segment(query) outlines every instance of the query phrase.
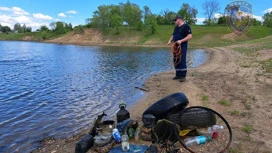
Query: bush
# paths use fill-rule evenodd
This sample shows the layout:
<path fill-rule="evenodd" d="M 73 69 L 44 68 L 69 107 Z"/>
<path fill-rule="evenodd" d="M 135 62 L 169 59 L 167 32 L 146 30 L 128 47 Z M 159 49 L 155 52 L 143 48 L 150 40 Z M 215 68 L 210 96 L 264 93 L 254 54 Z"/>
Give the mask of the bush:
<path fill-rule="evenodd" d="M 79 25 L 75 27 L 74 26 L 74 31 L 75 33 L 80 34 L 84 33 L 84 30 L 83 26 Z"/>

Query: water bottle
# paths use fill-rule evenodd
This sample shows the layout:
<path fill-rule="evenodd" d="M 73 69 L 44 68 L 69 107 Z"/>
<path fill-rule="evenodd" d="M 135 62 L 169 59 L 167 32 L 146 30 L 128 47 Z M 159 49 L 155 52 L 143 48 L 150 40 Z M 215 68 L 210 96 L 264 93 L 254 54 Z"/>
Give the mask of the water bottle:
<path fill-rule="evenodd" d="M 139 126 L 136 130 L 134 136 L 135 134 L 135 141 L 137 142 L 139 140 L 139 136 L 140 132 L 141 132 Z"/>
<path fill-rule="evenodd" d="M 119 129 L 114 128 L 116 129 L 113 129 L 112 133 L 113 137 L 117 143 L 120 143 L 121 141 L 121 136 L 118 130 Z"/>
<path fill-rule="evenodd" d="M 126 108 L 126 104 L 127 103 L 123 102 L 119 105 L 120 110 L 118 111 L 116 115 L 117 119 L 117 123 L 123 122 L 125 120 L 130 118 L 130 112 L 129 114 L 128 110 L 124 109 Z"/>
<path fill-rule="evenodd" d="M 125 152 L 129 151 L 129 138 L 127 134 L 125 133 L 126 134 L 122 135 L 122 150 Z"/>
<path fill-rule="evenodd" d="M 190 138 L 186 138 L 184 141 L 184 142 L 187 147 L 191 146 L 195 144 L 199 144 L 198 145 L 206 143 L 208 140 L 211 140 L 211 137 L 207 137 L 202 135 L 203 136 L 197 136 Z"/>
<path fill-rule="evenodd" d="M 208 132 L 211 133 L 212 133 L 212 139 L 216 139 L 218 137 L 218 133 L 222 130 L 224 129 L 224 127 L 219 125 L 214 125 L 210 127 L 208 127 Z"/>
<path fill-rule="evenodd" d="M 208 127 L 208 132 L 212 133 L 213 132 L 219 132 L 219 131 L 224 129 L 224 127 L 219 125 L 214 125 L 210 127 Z"/>
<path fill-rule="evenodd" d="M 135 130 L 133 128 L 129 128 L 128 133 L 129 138 L 133 138 L 134 136 Z"/>

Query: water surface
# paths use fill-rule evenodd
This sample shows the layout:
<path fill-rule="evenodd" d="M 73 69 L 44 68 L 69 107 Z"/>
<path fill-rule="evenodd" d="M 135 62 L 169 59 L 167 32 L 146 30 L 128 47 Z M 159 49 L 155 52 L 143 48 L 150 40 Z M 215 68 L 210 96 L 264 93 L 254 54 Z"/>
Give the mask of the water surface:
<path fill-rule="evenodd" d="M 39 147 L 38 141 L 48 136 L 59 137 L 66 137 L 79 132 L 83 129 L 88 128 L 93 118 L 99 113 L 105 111 L 111 119 L 118 109 L 118 104 L 122 99 L 130 105 L 144 94 L 135 88 L 137 86 L 142 86 L 145 80 L 153 74 L 165 71 L 173 70 L 173 63 L 168 48 L 162 48 L 112 47 L 94 47 L 67 45 L 48 44 L 28 42 L 4 41 L 0 41 L 0 138 L 0 152 L 28 152 Z M 189 67 L 197 67 L 208 59 L 208 53 L 200 49 L 189 50 L 187 59 Z"/>

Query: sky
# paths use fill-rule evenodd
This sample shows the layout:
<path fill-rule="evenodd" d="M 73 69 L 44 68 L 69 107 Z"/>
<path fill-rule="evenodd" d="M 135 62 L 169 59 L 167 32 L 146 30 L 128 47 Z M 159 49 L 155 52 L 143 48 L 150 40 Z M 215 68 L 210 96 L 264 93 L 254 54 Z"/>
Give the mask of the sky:
<path fill-rule="evenodd" d="M 101 5 L 109 5 L 113 4 L 117 5 L 120 3 L 126 3 L 128 0 L 0 0 L 0 24 L 3 25 L 13 27 L 15 23 L 26 24 L 27 28 L 29 26 L 33 28 L 33 30 L 40 28 L 40 26 L 45 25 L 49 26 L 50 22 L 62 21 L 70 23 L 74 26 L 81 24 L 85 24 L 85 19 L 92 17 L 94 11 L 98 9 L 96 8 Z M 206 0 L 191 1 L 193 0 L 178 0 L 174 1 L 164 0 L 130 0 L 131 3 L 135 3 L 139 5 L 142 10 L 145 5 L 149 7 L 153 13 L 159 14 L 163 10 L 169 9 L 171 11 L 177 12 L 180 8 L 183 3 L 187 3 L 191 6 L 195 7 L 198 11 L 197 18 L 197 24 L 201 24 L 205 18 L 204 12 L 202 8 L 202 3 Z M 266 13 L 272 11 L 272 0 L 248 0 L 246 1 L 252 4 L 253 8 L 254 17 L 259 20 L 262 20 L 262 16 Z M 234 1 L 232 0 L 217 0 L 220 4 L 220 11 L 216 12 L 214 16 L 218 17 L 220 13 L 224 13 L 224 7 L 228 4 Z"/>

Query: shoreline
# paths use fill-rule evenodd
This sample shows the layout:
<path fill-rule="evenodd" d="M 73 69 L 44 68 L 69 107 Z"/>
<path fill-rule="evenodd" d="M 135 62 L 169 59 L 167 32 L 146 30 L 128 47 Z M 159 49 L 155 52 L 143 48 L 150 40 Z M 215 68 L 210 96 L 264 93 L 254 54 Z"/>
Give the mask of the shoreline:
<path fill-rule="evenodd" d="M 187 80 L 182 83 L 172 79 L 174 71 L 163 72 L 158 74 L 153 75 L 146 80 L 143 87 L 149 90 L 128 109 L 131 115 L 131 118 L 141 121 L 141 115 L 145 109 L 160 99 L 170 94 L 177 92 L 182 92 L 189 98 L 189 106 L 204 106 L 213 109 L 222 115 L 229 123 L 233 132 L 233 141 L 231 145 L 232 149 L 242 152 L 246 152 L 250 150 L 252 152 L 269 152 L 272 148 L 272 141 L 270 137 L 272 120 L 272 113 L 269 108 L 272 106 L 271 98 L 272 100 L 272 79 L 258 74 L 260 67 L 245 67 L 241 66 L 241 63 L 246 62 L 251 62 L 256 57 L 249 57 L 238 52 L 232 50 L 231 47 L 216 47 L 205 49 L 210 52 L 210 56 L 208 60 L 197 68 L 190 69 L 187 74 Z M 60 139 L 46 140 L 42 142 L 42 147 L 34 151 L 38 153 L 51 152 L 74 152 L 76 142 L 80 139 L 81 134 L 78 134 L 73 137 L 66 139 Z M 224 100 L 231 102 L 229 106 L 222 105 L 219 101 Z M 251 130 L 249 131 L 244 131 L 243 128 L 250 124 Z M 203 101 L 203 96 L 209 97 L 207 101 Z M 232 112 L 239 112 L 235 114 Z"/>

